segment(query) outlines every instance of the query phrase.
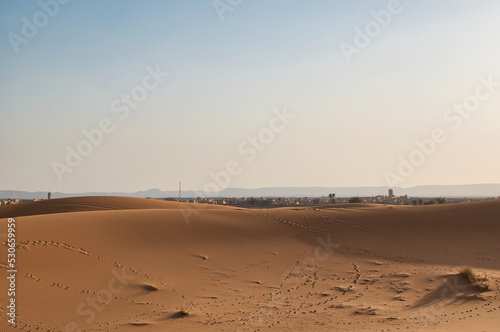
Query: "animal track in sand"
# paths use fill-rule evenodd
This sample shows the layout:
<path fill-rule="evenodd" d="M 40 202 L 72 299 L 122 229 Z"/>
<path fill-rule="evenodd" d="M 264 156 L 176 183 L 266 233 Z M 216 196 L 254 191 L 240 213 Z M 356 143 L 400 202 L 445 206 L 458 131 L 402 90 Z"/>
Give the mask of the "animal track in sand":
<path fill-rule="evenodd" d="M 356 311 L 353 312 L 357 314 L 368 315 L 376 315 L 378 310 L 379 309 L 368 307 L 365 307 L 354 310 Z"/>
<path fill-rule="evenodd" d="M 35 240 L 33 241 L 21 241 L 17 242 L 16 247 L 18 249 L 25 249 L 29 251 L 30 250 L 30 246 L 34 246 L 33 247 L 42 245 L 45 246 L 52 246 L 62 248 L 73 251 L 77 250 L 81 253 L 85 255 L 90 255 L 92 254 L 88 251 L 82 248 L 75 249 L 75 247 L 65 243 L 56 242 L 56 241 Z M 7 244 L 6 240 L 2 243 L 7 246 Z M 103 258 L 99 256 L 98 256 L 101 260 Z"/>
<path fill-rule="evenodd" d="M 82 254 L 88 256 L 93 256 L 91 252 L 82 248 L 77 248 L 73 246 L 68 244 L 50 240 L 51 241 L 39 240 L 34 240 L 32 241 L 18 241 L 16 245 L 16 249 L 24 249 L 30 252 L 30 247 L 34 247 L 43 245 L 44 246 L 51 246 L 68 250 L 73 251 L 77 251 Z M 103 261 L 107 261 L 105 258 L 99 255 L 95 255 L 96 259 Z M 3 245 L 7 246 L 7 242 L 3 241 Z M 3 268 L 3 266 L 0 262 L 0 268 Z M 7 266 L 4 267 L 7 268 Z"/>
<path fill-rule="evenodd" d="M 333 212 L 333 215 L 328 215 L 321 213 L 319 209 L 315 208 L 313 208 L 307 210 L 309 214 L 310 214 L 314 217 L 319 217 L 324 223 L 328 229 L 329 231 L 333 232 L 335 229 L 333 225 L 334 222 L 339 222 L 344 223 L 344 221 L 335 217 L 337 212 Z"/>
<path fill-rule="evenodd" d="M 156 244 L 164 244 L 175 247 L 181 247 L 180 245 L 172 242 L 170 242 L 166 240 L 162 237 L 154 235 L 144 234 L 149 238 L 150 238 L 154 240 Z"/>
<path fill-rule="evenodd" d="M 78 251 L 83 254 L 86 255 L 91 255 L 91 253 L 82 248 L 78 248 Z"/>
<path fill-rule="evenodd" d="M 352 264 L 355 272 L 355 274 L 353 282 L 355 284 L 357 284 L 358 281 L 361 276 L 361 274 L 358 266 L 353 262 Z"/>
<path fill-rule="evenodd" d="M 309 232 L 313 233 L 317 235 L 321 235 L 321 233 L 320 232 L 315 230 L 308 226 L 303 225 L 283 218 L 268 214 L 255 212 L 245 211 L 245 213 L 251 214 L 255 215 L 272 219 L 284 224 L 287 224 L 292 226 L 301 228 Z"/>
<path fill-rule="evenodd" d="M 42 280 L 41 279 L 31 274 L 26 273 L 25 275 L 24 273 L 24 276 L 35 280 L 38 281 Z"/>
<path fill-rule="evenodd" d="M 70 288 L 69 286 L 65 286 L 61 284 L 53 282 L 53 283 L 50 284 L 50 286 L 57 287 L 61 288 L 65 290 L 69 290 Z"/>
<path fill-rule="evenodd" d="M 407 282 L 401 282 L 391 281 L 390 284 L 391 285 L 390 287 L 397 293 L 401 293 L 405 291 L 410 289 L 409 285 L 411 285 Z"/>

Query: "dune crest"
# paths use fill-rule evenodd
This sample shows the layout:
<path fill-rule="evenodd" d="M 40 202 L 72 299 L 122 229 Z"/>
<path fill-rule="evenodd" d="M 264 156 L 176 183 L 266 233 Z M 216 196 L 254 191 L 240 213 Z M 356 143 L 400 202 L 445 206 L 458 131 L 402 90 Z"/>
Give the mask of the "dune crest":
<path fill-rule="evenodd" d="M 16 217 L 23 216 L 60 213 L 94 211 L 117 210 L 152 209 L 189 209 L 193 208 L 202 209 L 226 209 L 231 207 L 217 205 L 201 204 L 194 204 L 172 201 L 166 201 L 151 199 L 109 196 L 86 196 L 84 197 L 78 197 L 54 199 L 10 205 L 0 206 L 0 218 Z"/>

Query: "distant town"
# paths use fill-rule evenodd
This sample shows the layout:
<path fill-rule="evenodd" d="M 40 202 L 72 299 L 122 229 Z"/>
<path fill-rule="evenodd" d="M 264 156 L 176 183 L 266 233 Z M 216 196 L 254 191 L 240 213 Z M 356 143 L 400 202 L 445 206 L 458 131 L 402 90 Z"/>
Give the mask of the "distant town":
<path fill-rule="evenodd" d="M 266 197 L 216 198 L 203 198 L 201 197 L 180 199 L 180 201 L 187 202 L 225 205 L 243 207 L 272 207 L 307 206 L 312 206 L 336 204 L 357 203 L 397 205 L 429 205 L 440 204 L 457 203 L 495 199 L 497 197 L 485 198 L 450 198 L 440 197 L 434 198 L 401 196 L 395 196 L 391 190 L 387 195 L 382 195 L 367 197 L 336 197 L 333 193 L 328 196 L 318 197 Z M 166 198 L 163 200 L 179 201 L 180 198 Z"/>
<path fill-rule="evenodd" d="M 400 196 L 396 196 L 393 190 L 389 189 L 388 194 L 366 197 L 337 197 L 333 192 L 327 196 L 315 197 L 212 197 L 187 197 L 185 198 L 177 197 L 155 198 L 147 197 L 147 199 L 153 199 L 169 201 L 174 201 L 232 206 L 253 208 L 266 207 L 313 206 L 335 204 L 359 203 L 374 204 L 399 205 L 428 205 L 458 203 L 496 199 L 500 199 L 500 197 L 472 198 L 442 197 L 411 197 L 407 195 Z M 51 193 L 49 192 L 46 199 L 30 199 L 8 198 L 0 199 L 0 205 L 9 205 L 37 201 L 48 200 L 52 199 Z"/>

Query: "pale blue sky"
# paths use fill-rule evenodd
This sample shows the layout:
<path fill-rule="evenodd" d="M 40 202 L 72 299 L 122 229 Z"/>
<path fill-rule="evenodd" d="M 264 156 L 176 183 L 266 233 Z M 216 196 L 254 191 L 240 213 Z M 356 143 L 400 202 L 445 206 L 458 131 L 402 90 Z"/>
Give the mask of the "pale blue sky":
<path fill-rule="evenodd" d="M 492 75 L 500 82 L 499 60 L 500 2 L 492 0 L 478 1 L 400 1 L 402 9 L 369 45 L 347 63 L 340 48 L 342 42 L 353 44 L 355 26 L 363 29 L 373 18 L 370 12 L 387 9 L 389 1 L 284 1 L 244 0 L 220 20 L 211 1 L 73 1 L 60 6 L 58 13 L 15 53 L 8 37 L 9 32 L 22 36 L 23 16 L 30 21 L 41 8 L 37 1 L 1 1 L 0 84 L 2 95 L 0 102 L 0 189 L 70 191 L 132 191 L 156 188 L 174 190 L 181 179 L 186 189 L 202 189 L 211 179 L 209 174 L 224 169 L 228 161 L 237 159 L 243 171 L 232 178 L 229 187 L 302 186 L 342 186 L 387 185 L 384 172 L 396 172 L 400 155 L 406 157 L 416 148 L 414 140 L 428 138 L 433 129 L 441 126 L 450 137 L 408 177 L 397 185 L 487 183 L 500 182 L 499 136 L 500 87 L 455 132 L 443 119 L 443 112 L 475 92 L 479 77 Z M 61 183 L 53 170 L 53 162 L 65 163 L 66 145 L 74 148 L 84 137 L 81 130 L 96 128 L 102 118 L 111 118 L 116 128 L 70 173 L 65 173 Z M 147 66 L 158 67 L 170 74 L 123 122 L 111 109 L 112 102 L 142 82 Z M 297 117 L 249 162 L 238 151 L 239 144 L 269 125 L 274 109 L 285 107 Z"/>

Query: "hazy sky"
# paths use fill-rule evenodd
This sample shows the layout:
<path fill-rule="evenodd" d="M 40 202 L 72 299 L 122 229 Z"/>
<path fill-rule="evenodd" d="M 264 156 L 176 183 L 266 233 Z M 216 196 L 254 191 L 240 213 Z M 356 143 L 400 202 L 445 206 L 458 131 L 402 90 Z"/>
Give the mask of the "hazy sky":
<path fill-rule="evenodd" d="M 161 1 L 43 0 L 39 1 L 1 1 L 0 89 L 0 189 L 77 192 L 92 191 L 133 191 L 154 188 L 175 190 L 180 179 L 185 189 L 201 189 L 212 181 L 210 174 L 231 168 L 229 187 L 302 186 L 343 186 L 388 185 L 387 172 L 399 177 L 394 185 L 405 187 L 424 184 L 500 183 L 499 125 L 500 116 L 500 52 L 500 3 L 494 0 L 472 1 L 443 0 L 362 1 L 235 0 Z M 438 142 L 419 149 L 414 140 L 428 141 L 437 128 Z M 67 160 L 68 151 L 80 148 L 85 155 Z M 453 106 L 465 103 L 470 111 L 452 110 Z M 94 144 L 84 135 L 83 130 L 93 131 Z M 109 133 L 95 134 L 101 123 Z M 410 171 L 399 165 L 409 158 Z M 288 115 L 281 121 L 275 114 L 286 111 Z M 128 105 L 122 99 L 134 95 Z"/>

